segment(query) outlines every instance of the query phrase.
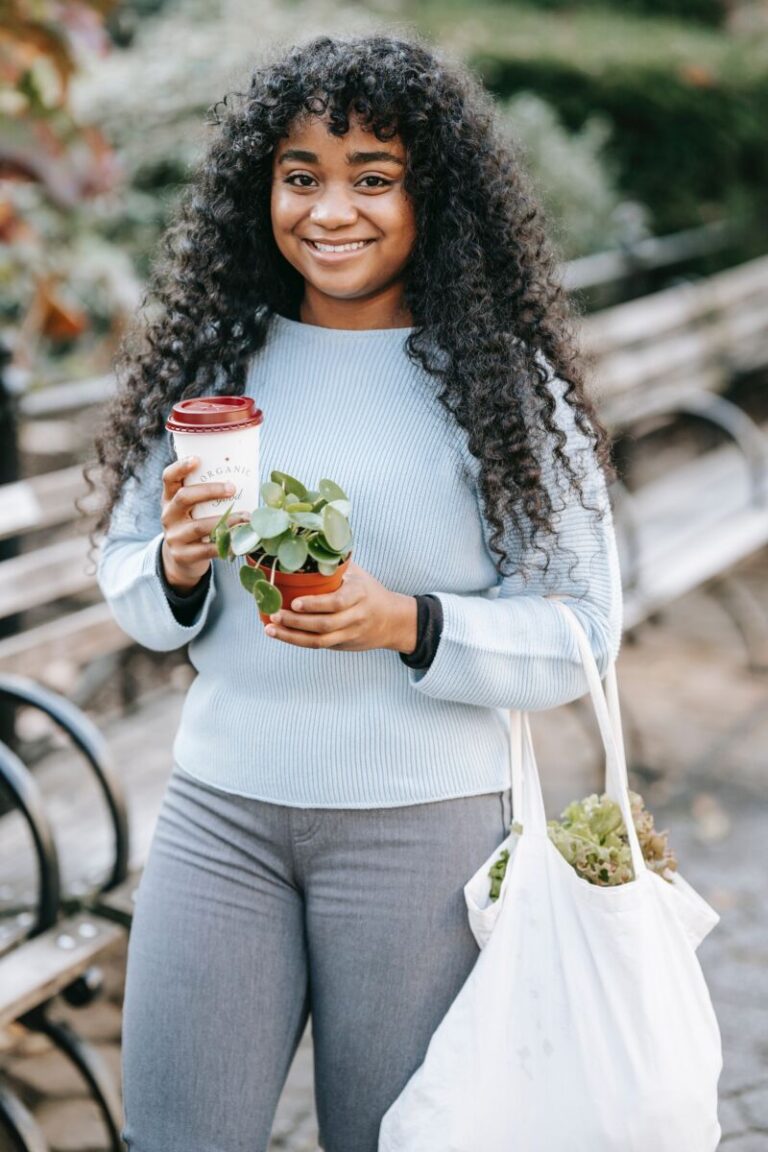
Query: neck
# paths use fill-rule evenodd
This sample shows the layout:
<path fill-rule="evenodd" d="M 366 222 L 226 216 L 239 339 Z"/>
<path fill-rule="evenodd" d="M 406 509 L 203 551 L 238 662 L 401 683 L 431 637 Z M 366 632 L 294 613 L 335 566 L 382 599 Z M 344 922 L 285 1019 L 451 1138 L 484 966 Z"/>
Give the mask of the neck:
<path fill-rule="evenodd" d="M 317 292 L 311 285 L 307 284 L 304 297 L 299 305 L 299 318 L 302 322 L 322 327 L 359 330 L 408 327 L 414 326 L 411 312 L 403 305 L 402 292 L 398 285 L 392 285 L 390 289 L 374 297 L 351 299 L 338 299 Z"/>

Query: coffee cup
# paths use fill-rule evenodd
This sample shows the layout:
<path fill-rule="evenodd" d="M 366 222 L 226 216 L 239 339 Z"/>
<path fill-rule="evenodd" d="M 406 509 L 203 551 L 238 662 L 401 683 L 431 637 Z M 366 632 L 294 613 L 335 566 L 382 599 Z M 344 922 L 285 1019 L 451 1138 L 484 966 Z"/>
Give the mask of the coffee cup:
<path fill-rule="evenodd" d="M 236 395 L 215 395 L 184 399 L 175 404 L 165 426 L 171 433 L 177 458 L 196 456 L 200 463 L 185 479 L 184 484 L 207 483 L 232 483 L 236 488 L 235 495 L 197 503 L 191 507 L 191 516 L 197 519 L 216 515 L 221 516 L 232 503 L 234 511 L 244 510 L 250 512 L 258 507 L 260 496 L 260 430 L 263 419 L 263 411 L 256 407 L 253 398 Z"/>

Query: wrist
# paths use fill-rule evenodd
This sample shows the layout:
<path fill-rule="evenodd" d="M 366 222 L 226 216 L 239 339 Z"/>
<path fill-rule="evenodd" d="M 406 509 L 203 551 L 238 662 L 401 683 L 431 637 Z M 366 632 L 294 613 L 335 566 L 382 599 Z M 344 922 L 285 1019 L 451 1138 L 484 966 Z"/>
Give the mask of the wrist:
<path fill-rule="evenodd" d="M 393 638 L 389 647 L 406 655 L 411 655 L 416 649 L 418 637 L 418 605 L 415 596 L 396 593 L 396 597 L 394 617 Z"/>
<path fill-rule="evenodd" d="M 172 563 L 166 553 L 166 546 L 164 541 L 160 551 L 160 565 L 162 574 L 167 585 L 176 595 L 184 597 L 192 594 L 207 573 L 192 579 L 179 574 Z"/>

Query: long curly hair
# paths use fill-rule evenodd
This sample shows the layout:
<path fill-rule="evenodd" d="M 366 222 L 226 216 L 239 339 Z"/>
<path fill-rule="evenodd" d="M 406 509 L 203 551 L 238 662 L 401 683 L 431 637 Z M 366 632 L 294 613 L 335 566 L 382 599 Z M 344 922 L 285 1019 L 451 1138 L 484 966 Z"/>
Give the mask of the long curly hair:
<path fill-rule="evenodd" d="M 114 360 L 118 383 L 95 441 L 97 458 L 83 470 L 91 492 L 96 487 L 89 473 L 100 466 L 99 490 L 106 496 L 90 538 L 105 529 L 128 476 L 135 476 L 153 438 L 162 434 L 169 409 L 178 399 L 222 391 L 215 381 L 225 379 L 227 393 L 243 393 L 249 358 L 263 345 L 273 312 L 297 318 L 305 281 L 280 253 L 271 227 L 270 194 L 274 149 L 296 119 L 308 115 L 326 115 L 332 134 L 346 134 L 352 114 L 382 142 L 398 134 L 406 149 L 405 192 L 413 203 L 417 236 L 406 270 L 403 301 L 414 319 L 405 347 L 409 358 L 441 381 L 438 399 L 467 433 L 467 449 L 480 465 L 477 480 L 499 573 L 509 558 L 503 544 L 507 519 L 540 552 L 539 534 L 554 535 L 554 507 L 543 477 L 544 454 L 553 455 L 585 508 L 584 490 L 566 448 L 567 435 L 556 423 L 551 371 L 564 383 L 563 397 L 609 483 L 615 476 L 609 438 L 586 391 L 574 330 L 575 309 L 563 291 L 548 226 L 511 139 L 500 127 L 494 100 L 470 68 L 409 33 L 317 38 L 281 50 L 280 57 L 255 66 L 247 92 L 230 92 L 208 110 L 214 137 L 180 197 L 152 266 L 135 325 L 125 334 Z"/>

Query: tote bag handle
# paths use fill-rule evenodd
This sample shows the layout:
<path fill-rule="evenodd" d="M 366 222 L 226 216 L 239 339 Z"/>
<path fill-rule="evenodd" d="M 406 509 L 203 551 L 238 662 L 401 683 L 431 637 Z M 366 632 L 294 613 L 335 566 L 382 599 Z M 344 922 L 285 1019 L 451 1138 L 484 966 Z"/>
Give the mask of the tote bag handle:
<path fill-rule="evenodd" d="M 615 666 L 615 661 L 611 660 L 606 675 L 606 692 L 604 692 L 599 672 L 588 639 L 580 622 L 570 607 L 552 597 L 556 608 L 564 617 L 576 641 L 594 708 L 606 757 L 605 776 L 605 792 L 618 803 L 626 827 L 635 878 L 647 869 L 632 817 Z M 510 753 L 513 799 L 513 819 L 521 819 L 522 826 L 535 832 L 546 833 L 546 817 L 540 780 L 534 756 L 528 715 L 519 710 L 509 709 Z"/>

